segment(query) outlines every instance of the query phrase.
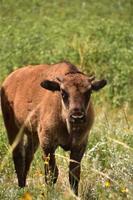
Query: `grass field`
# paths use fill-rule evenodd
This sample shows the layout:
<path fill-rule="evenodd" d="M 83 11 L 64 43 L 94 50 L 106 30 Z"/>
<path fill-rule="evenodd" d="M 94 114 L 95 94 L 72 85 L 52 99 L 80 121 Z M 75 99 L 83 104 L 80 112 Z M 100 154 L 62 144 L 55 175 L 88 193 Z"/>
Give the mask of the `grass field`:
<path fill-rule="evenodd" d="M 68 170 L 69 154 L 59 149 L 56 153 L 57 160 L 60 171 L 59 179 L 56 186 L 50 188 L 44 184 L 43 175 L 43 163 L 40 150 L 37 152 L 28 177 L 28 186 L 24 189 L 18 188 L 10 151 L 3 123 L 2 117 L 0 112 L 0 199 L 5 200 L 32 200 L 69 200 L 73 199 L 90 200 L 107 200 L 105 199 L 118 200 L 133 199 L 133 122 L 133 94 L 132 90 L 133 80 L 133 0 L 83 0 L 75 0 L 71 1 L 67 0 L 30 0 L 32 1 L 24 0 L 0 0 L 0 86 L 6 76 L 18 67 L 30 64 L 45 63 L 56 63 L 63 59 L 68 60 L 77 65 L 87 73 L 94 73 L 98 78 L 104 77 L 108 80 L 108 84 L 106 88 L 98 94 L 94 94 L 94 98 L 96 114 L 96 120 L 90 136 L 87 150 L 82 163 L 82 170 L 80 186 L 80 195 L 77 199 L 70 190 L 68 180 Z"/>
<path fill-rule="evenodd" d="M 132 199 L 133 189 L 133 155 L 132 157 L 133 149 L 133 127 L 131 122 L 133 119 L 131 116 L 127 116 L 126 110 L 118 110 L 109 114 L 107 109 L 103 109 L 99 112 L 97 109 L 98 115 L 96 121 L 91 133 L 87 150 L 82 163 L 82 170 L 80 186 L 80 195 L 79 199 L 87 200 L 94 199 L 104 200 L 109 199 L 113 200 L 118 199 L 116 200 Z M 69 154 L 59 149 L 56 153 L 57 160 L 60 172 L 59 179 L 55 187 L 49 188 L 44 184 L 43 169 L 43 162 L 41 158 L 41 152 L 38 150 L 31 168 L 28 178 L 28 186 L 24 189 L 19 189 L 17 186 L 17 182 L 12 161 L 10 152 L 2 122 L 1 121 L 0 131 L 1 129 L 0 154 L 0 158 L 1 162 L 0 169 L 0 199 L 8 200 L 9 199 L 23 199 L 28 200 L 28 197 L 22 198 L 25 193 L 29 192 L 33 199 L 38 200 L 44 199 L 53 200 L 65 200 L 78 199 L 74 196 L 69 187 L 68 178 L 68 172 Z M 115 114 L 117 111 L 117 117 Z"/>

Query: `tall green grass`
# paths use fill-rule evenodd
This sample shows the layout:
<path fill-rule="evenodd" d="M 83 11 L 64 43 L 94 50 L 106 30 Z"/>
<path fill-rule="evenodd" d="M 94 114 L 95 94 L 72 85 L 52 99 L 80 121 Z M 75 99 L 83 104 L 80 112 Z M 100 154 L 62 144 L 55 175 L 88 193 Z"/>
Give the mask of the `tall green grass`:
<path fill-rule="evenodd" d="M 68 178 L 69 153 L 64 152 L 60 147 L 56 152 L 56 157 L 60 173 L 59 174 L 58 182 L 54 187 L 50 187 L 44 184 L 44 174 L 43 163 L 40 148 L 36 154 L 29 173 L 27 181 L 29 185 L 24 189 L 19 189 L 17 185 L 17 181 L 11 156 L 10 149 L 8 145 L 4 127 L 1 120 L 0 131 L 1 136 L 0 147 L 0 158 L 1 162 L 0 167 L 0 199 L 11 199 L 11 200 L 23 198 L 24 194 L 27 192 L 33 199 L 38 200 L 44 199 L 53 200 L 69 200 L 73 199 L 90 200 L 90 199 L 95 200 L 104 200 L 108 199 L 115 200 L 132 199 L 133 189 L 133 159 L 132 155 L 133 151 L 133 127 L 131 122 L 133 116 L 127 115 L 127 111 L 121 109 L 117 111 L 117 117 L 116 115 L 116 111 L 112 111 L 109 115 L 108 110 L 104 109 L 99 110 L 97 107 L 96 111 L 98 114 L 95 123 L 91 132 L 88 145 L 87 150 L 83 159 L 82 164 L 82 169 L 80 185 L 79 192 L 80 190 L 80 195 L 77 199 L 74 195 L 70 189 Z"/>
<path fill-rule="evenodd" d="M 108 86 L 106 90 L 106 94 L 103 95 L 104 99 L 116 106 L 121 105 L 125 100 L 128 104 L 132 104 L 133 95 L 130 91 L 132 90 L 133 64 L 133 34 L 132 36 L 133 28 L 133 4 L 132 0 L 103 0 L 99 1 L 95 0 L 86 0 L 82 1 L 78 0 L 69 1 L 65 0 L 52 1 L 33 0 L 29 1 L 25 0 L 8 0 L 4 1 L 0 0 L 0 75 L 0 83 L 2 83 L 3 79 L 13 70 L 21 66 L 29 64 L 46 63 L 54 63 L 64 59 L 69 60 L 80 67 L 89 74 L 90 72 L 95 73 L 98 78 L 105 76 L 108 80 Z"/>

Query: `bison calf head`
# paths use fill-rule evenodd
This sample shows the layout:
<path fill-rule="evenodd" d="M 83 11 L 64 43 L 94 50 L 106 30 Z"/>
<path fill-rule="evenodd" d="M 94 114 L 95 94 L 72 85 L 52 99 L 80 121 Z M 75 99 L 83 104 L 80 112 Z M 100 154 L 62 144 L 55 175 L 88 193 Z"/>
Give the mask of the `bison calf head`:
<path fill-rule="evenodd" d="M 48 90 L 50 90 L 54 92 L 56 91 L 60 92 L 60 96 L 62 104 L 62 112 L 67 124 L 68 131 L 79 129 L 79 127 L 82 127 L 86 123 L 87 113 L 89 107 L 90 99 L 92 91 L 97 91 L 104 87 L 106 84 L 106 80 L 102 79 L 102 80 L 95 81 L 94 79 L 96 78 L 92 77 L 88 77 L 80 72 L 77 73 L 69 73 L 67 74 L 63 77 L 59 77 L 58 76 L 57 81 L 44 80 L 41 84 L 42 87 Z"/>

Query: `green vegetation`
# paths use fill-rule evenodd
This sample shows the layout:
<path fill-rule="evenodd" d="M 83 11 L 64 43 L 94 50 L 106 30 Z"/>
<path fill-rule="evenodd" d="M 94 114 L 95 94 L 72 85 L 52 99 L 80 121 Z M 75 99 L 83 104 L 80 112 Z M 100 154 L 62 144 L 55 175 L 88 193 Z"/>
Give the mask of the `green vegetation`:
<path fill-rule="evenodd" d="M 5 0 L 7 1 L 1 0 L 0 3 L 0 72 L 0 82 L 13 70 L 23 65 L 41 63 L 54 63 L 64 59 L 66 59 L 78 65 L 87 72 L 95 73 L 99 77 L 105 76 L 108 80 L 108 87 L 106 90 L 105 99 L 115 105 L 119 105 L 125 101 L 132 104 L 133 96 L 130 91 L 132 90 L 133 64 L 133 1 L 131 0 L 110 0 L 104 0 L 100 1 L 96 0 L 88 0 L 83 1 L 77 0 L 70 1 L 66 0 L 51 1 L 33 0 L 29 1 L 25 0 Z"/>
<path fill-rule="evenodd" d="M 108 115 L 106 110 L 101 109 L 101 115 L 98 110 L 96 110 L 98 113 L 95 124 L 91 132 L 89 141 L 88 148 L 82 162 L 82 169 L 80 185 L 80 200 L 104 200 L 108 199 L 113 200 L 126 200 L 124 199 L 132 200 L 133 188 L 133 155 L 132 157 L 133 149 L 133 125 L 132 127 L 130 116 L 126 117 L 126 112 L 123 110 L 117 111 L 117 117 L 113 112 Z M 24 189 L 19 189 L 17 185 L 17 181 L 11 156 L 11 154 L 9 151 L 9 147 L 6 140 L 5 131 L 2 124 L 0 126 L 1 133 L 0 148 L 0 160 L 2 161 L 0 167 L 0 199 L 7 200 L 16 200 L 23 197 L 26 192 L 30 193 L 33 199 L 34 200 L 75 200 L 77 199 L 73 194 L 70 189 L 68 179 L 68 174 L 69 154 L 65 152 L 59 148 L 56 153 L 57 161 L 60 173 L 59 174 L 59 178 L 57 184 L 53 187 L 49 187 L 44 184 L 44 177 L 43 162 L 41 158 L 41 153 L 40 149 L 36 154 L 28 177 L 28 186 Z M 25 197 L 23 200 L 31 200 Z"/>
<path fill-rule="evenodd" d="M 133 83 L 133 0 L 100 0 L 83 0 L 85 1 L 75 0 L 71 1 L 67 0 L 29 0 L 0 0 L 0 86 L 6 76 L 11 72 L 19 67 L 30 64 L 47 63 L 56 63 L 63 59 L 68 60 L 78 66 L 84 71 L 88 73 L 95 73 L 97 78 L 104 77 L 108 79 L 108 86 L 99 93 L 95 95 L 94 99 L 97 104 L 96 109 L 97 116 L 95 124 L 91 133 L 87 151 L 82 163 L 82 170 L 80 188 L 80 200 L 104 200 L 108 199 L 115 200 L 132 199 L 133 189 L 133 127 L 131 123 L 133 119 L 132 115 L 133 95 L 132 89 Z M 3 123 L 2 118 L 0 120 L 0 199 L 7 200 L 28 199 L 25 193 L 27 190 L 34 200 L 46 199 L 51 200 L 67 200 L 76 199 L 70 190 L 68 182 L 68 154 L 59 149 L 57 152 L 57 158 L 60 171 L 60 176 L 57 185 L 53 188 L 49 188 L 43 184 L 43 162 L 40 162 L 41 158 L 41 151 L 37 152 L 28 177 L 28 187 L 24 189 L 18 189 L 16 182 L 16 178 Z M 98 104 L 103 105 L 104 102 L 104 106 L 99 112 Z M 109 107 L 119 107 L 112 112 Z"/>

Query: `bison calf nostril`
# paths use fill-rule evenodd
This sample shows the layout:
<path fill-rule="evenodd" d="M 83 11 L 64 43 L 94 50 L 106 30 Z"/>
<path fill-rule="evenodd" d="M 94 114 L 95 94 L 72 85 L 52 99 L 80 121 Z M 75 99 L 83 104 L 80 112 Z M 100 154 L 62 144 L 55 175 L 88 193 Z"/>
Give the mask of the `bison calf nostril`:
<path fill-rule="evenodd" d="M 85 121 L 85 114 L 83 113 L 74 113 L 70 115 L 70 121 L 73 123 L 81 123 Z"/>
<path fill-rule="evenodd" d="M 83 113 L 82 115 L 72 115 L 71 117 L 75 119 L 80 119 L 84 118 L 84 117 Z"/>

